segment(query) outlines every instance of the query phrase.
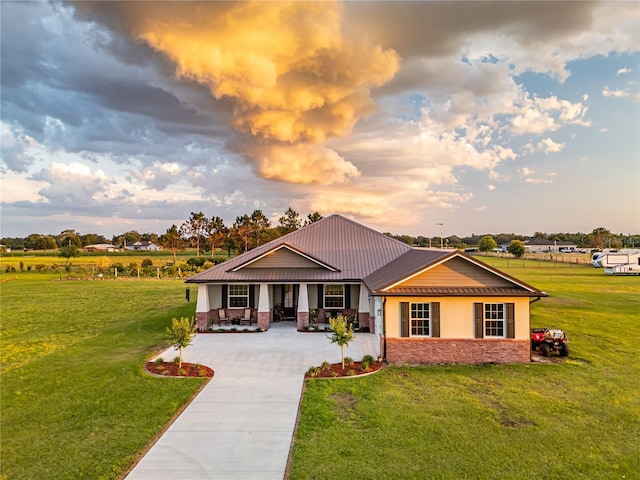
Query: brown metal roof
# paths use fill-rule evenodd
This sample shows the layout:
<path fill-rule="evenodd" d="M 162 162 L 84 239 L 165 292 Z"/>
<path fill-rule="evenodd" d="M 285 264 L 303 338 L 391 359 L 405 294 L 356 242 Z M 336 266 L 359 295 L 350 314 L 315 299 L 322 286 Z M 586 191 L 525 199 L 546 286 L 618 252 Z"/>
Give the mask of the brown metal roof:
<path fill-rule="evenodd" d="M 307 282 L 311 283 L 332 282 L 356 282 L 363 281 L 372 293 L 380 295 L 481 296 L 547 296 L 543 292 L 459 251 L 415 248 L 339 215 L 332 215 L 195 275 L 186 280 L 187 283 L 223 283 L 232 282 L 255 283 L 264 282 L 283 283 Z M 431 286 L 393 287 L 398 283 L 416 274 L 448 261 L 453 258 L 460 258 L 505 280 L 506 286 Z M 257 268 L 259 258 L 284 246 L 292 252 L 300 254 L 314 261 L 301 263 L 298 267 Z"/>
<path fill-rule="evenodd" d="M 265 244 L 187 279 L 186 283 L 205 283 L 251 281 L 259 282 L 280 281 L 359 281 L 405 253 L 412 250 L 411 246 L 355 222 L 339 215 L 332 215 Z M 250 265 L 251 261 L 284 244 L 289 245 L 318 261 L 339 270 L 337 273 L 322 269 L 295 268 L 285 269 L 252 269 Z M 232 270 L 242 265 L 248 265 L 235 271 Z"/>
<path fill-rule="evenodd" d="M 401 287 L 395 288 L 385 291 L 385 295 L 392 296 L 486 296 L 511 296 L 524 296 L 528 297 L 535 296 L 547 296 L 541 292 L 534 294 L 530 291 L 519 287 L 452 287 Z"/>
<path fill-rule="evenodd" d="M 460 295 L 465 295 L 462 291 L 482 291 L 484 295 L 499 295 L 495 292 L 501 291 L 500 295 L 515 295 L 519 294 L 529 296 L 547 296 L 535 288 L 468 255 L 456 250 L 450 251 L 423 249 L 413 249 L 365 278 L 364 282 L 373 293 L 385 295 L 406 295 L 409 290 L 430 290 L 442 288 L 446 291 L 456 291 Z M 453 258 L 461 258 L 507 281 L 512 286 L 508 287 L 429 287 L 395 288 L 393 285 L 415 274 L 428 269 L 438 264 L 446 262 Z M 453 296 L 457 293 L 449 293 Z"/>

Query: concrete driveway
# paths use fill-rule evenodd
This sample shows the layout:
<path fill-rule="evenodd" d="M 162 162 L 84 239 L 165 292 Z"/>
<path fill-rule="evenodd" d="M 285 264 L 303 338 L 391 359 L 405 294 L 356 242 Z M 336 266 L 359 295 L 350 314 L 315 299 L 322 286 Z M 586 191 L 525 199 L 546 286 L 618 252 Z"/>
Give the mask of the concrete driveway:
<path fill-rule="evenodd" d="M 205 365 L 215 369 L 214 377 L 139 462 L 126 478 L 130 480 L 188 480 L 207 479 L 241 480 L 283 479 L 297 416 L 305 372 L 312 366 L 318 366 L 324 361 L 335 363 L 340 361 L 340 347 L 331 343 L 323 333 L 298 333 L 293 322 L 273 323 L 269 331 L 262 333 L 232 334 L 202 334 L 197 336 L 192 345 L 183 351 L 183 361 Z M 378 335 L 358 333 L 355 340 L 345 350 L 345 355 L 359 362 L 366 353 L 377 359 L 379 353 Z M 161 355 L 166 360 L 173 359 L 177 352 L 171 348 Z"/>

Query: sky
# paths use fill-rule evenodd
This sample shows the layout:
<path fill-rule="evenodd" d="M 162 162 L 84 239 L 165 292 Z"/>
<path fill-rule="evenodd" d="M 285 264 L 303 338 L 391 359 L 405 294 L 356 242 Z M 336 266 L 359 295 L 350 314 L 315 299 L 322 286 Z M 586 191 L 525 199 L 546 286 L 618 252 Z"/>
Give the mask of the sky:
<path fill-rule="evenodd" d="M 229 227 L 237 217 L 259 209 L 274 222 L 290 207 L 300 213 L 340 214 L 378 230 L 398 234 L 443 236 L 491 233 L 585 232 L 602 227 L 621 234 L 640 233 L 640 2 L 318 2 L 13 2 L 1 1 L 1 83 L 0 236 L 21 237 L 34 233 L 55 234 L 67 229 L 110 237 L 129 231 L 164 233 L 172 224 L 181 225 L 194 211 L 222 218 Z"/>

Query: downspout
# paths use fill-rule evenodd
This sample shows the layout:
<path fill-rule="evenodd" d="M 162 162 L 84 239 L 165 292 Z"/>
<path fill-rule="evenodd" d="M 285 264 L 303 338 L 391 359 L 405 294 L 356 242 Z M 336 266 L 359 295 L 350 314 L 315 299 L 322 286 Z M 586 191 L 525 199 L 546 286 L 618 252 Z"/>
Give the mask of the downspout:
<path fill-rule="evenodd" d="M 384 344 L 383 353 L 383 362 L 388 365 L 387 358 L 387 347 L 386 324 L 386 306 L 385 308 L 387 298 L 383 296 L 382 316 L 383 338 L 383 346 Z"/>

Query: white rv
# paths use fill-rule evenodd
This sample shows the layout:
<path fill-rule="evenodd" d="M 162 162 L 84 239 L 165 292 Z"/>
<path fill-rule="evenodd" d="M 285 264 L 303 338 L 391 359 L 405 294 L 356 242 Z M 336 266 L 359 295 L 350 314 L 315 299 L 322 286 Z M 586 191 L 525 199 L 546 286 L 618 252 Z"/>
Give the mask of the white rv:
<path fill-rule="evenodd" d="M 592 256 L 592 264 L 596 267 L 603 267 L 606 275 L 640 275 L 640 251 L 636 250 L 621 250 L 616 252 L 598 252 Z"/>

